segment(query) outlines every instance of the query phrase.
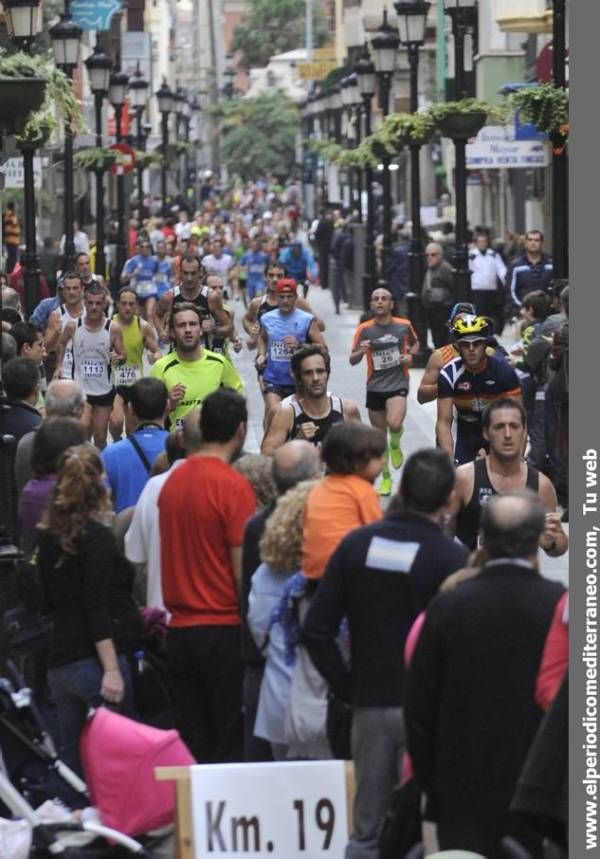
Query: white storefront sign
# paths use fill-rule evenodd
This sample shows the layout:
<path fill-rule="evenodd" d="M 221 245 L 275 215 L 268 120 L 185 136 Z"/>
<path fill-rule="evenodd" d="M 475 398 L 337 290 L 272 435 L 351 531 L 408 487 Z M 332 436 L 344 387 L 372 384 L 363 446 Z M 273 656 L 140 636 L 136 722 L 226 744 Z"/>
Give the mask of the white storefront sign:
<path fill-rule="evenodd" d="M 5 179 L 4 184 L 4 189 L 20 189 L 24 188 L 24 176 L 23 161 L 22 157 L 12 157 L 0 165 L 0 172 L 4 174 Z M 42 157 L 34 157 L 33 161 L 34 179 L 34 184 L 36 189 L 41 189 L 42 185 Z"/>
<path fill-rule="evenodd" d="M 473 141 L 466 145 L 466 167 L 471 170 L 486 169 L 546 167 L 549 163 L 549 143 L 538 140 L 516 140 L 514 134 L 514 123 L 504 126 L 484 126 Z"/>
<path fill-rule="evenodd" d="M 348 836 L 348 826 L 345 764 L 342 760 L 256 764 L 197 765 L 190 768 L 195 856 L 202 857 L 217 854 L 225 856 L 252 856 L 256 859 L 268 859 L 274 856 L 290 859 L 312 859 L 317 856 L 338 859 L 343 855 Z"/>

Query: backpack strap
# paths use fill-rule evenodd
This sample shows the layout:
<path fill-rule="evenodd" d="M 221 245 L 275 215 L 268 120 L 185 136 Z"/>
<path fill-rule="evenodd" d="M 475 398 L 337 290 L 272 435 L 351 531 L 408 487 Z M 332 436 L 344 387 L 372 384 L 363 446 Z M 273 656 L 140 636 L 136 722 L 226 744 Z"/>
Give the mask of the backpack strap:
<path fill-rule="evenodd" d="M 133 447 L 141 461 L 144 467 L 148 474 L 150 473 L 151 469 L 151 464 L 148 459 L 144 451 L 133 433 L 128 437 L 128 438 Z"/>

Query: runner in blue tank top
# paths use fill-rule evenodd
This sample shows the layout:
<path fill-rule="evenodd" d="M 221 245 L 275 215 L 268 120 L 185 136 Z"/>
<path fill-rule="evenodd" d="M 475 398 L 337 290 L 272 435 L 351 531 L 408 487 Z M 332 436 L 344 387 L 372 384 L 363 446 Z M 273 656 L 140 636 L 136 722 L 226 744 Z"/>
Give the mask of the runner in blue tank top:
<path fill-rule="evenodd" d="M 290 362 L 293 352 L 305 342 L 317 343 L 327 346 L 314 316 L 296 308 L 297 292 L 297 283 L 291 278 L 282 278 L 276 283 L 275 292 L 277 298 L 278 308 L 263 315 L 260 320 L 261 328 L 258 343 L 257 369 L 263 372 L 265 403 L 265 427 L 282 399 L 295 392 L 295 382 L 290 369 Z"/>

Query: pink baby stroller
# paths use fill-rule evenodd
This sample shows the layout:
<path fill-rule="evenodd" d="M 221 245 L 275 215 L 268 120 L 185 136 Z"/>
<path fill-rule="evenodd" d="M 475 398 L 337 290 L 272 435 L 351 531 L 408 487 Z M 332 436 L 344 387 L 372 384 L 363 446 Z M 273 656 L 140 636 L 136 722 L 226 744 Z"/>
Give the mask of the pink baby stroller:
<path fill-rule="evenodd" d="M 176 730 L 161 730 L 132 720 L 101 706 L 92 713 L 82 735 L 81 756 L 92 804 L 99 810 L 103 824 L 132 836 L 139 836 L 173 823 L 175 804 L 175 789 L 172 783 L 155 781 L 154 772 L 156 766 L 188 766 L 196 763 Z"/>

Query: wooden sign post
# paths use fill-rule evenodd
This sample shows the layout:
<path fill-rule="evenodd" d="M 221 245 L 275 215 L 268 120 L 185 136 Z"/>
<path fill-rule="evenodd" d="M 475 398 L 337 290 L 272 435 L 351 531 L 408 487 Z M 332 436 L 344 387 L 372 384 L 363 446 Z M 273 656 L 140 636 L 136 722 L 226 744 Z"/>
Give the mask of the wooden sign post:
<path fill-rule="evenodd" d="M 174 780 L 176 784 L 176 859 L 201 859 L 217 853 L 221 856 L 252 856 L 256 859 L 266 859 L 273 856 L 284 856 L 288 859 L 311 859 L 317 857 L 336 859 L 342 855 L 352 823 L 352 807 L 354 796 L 354 773 L 352 763 L 340 761 L 292 761 L 279 763 L 247 764 L 198 765 L 191 767 L 159 767 L 155 772 L 157 780 Z"/>

